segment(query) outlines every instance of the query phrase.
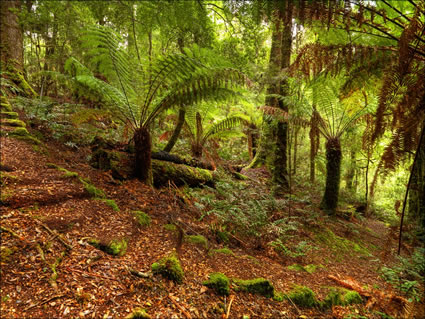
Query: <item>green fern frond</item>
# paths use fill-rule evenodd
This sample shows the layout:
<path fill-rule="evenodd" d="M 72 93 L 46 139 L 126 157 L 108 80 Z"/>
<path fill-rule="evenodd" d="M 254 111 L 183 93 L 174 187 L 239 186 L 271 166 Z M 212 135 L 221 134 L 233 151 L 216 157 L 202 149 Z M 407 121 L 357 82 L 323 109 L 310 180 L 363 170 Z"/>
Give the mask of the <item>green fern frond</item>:
<path fill-rule="evenodd" d="M 201 145 L 204 145 L 207 140 L 212 136 L 224 131 L 231 130 L 238 126 L 242 123 L 245 122 L 245 118 L 238 116 L 233 116 L 225 119 L 214 124 L 206 133 L 202 139 L 202 141 Z"/>

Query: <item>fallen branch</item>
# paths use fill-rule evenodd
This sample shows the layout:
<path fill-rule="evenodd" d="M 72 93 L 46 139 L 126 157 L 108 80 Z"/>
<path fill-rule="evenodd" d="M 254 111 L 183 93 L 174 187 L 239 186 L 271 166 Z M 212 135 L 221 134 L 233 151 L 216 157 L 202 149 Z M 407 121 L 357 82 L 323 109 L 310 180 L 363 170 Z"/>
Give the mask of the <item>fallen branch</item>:
<path fill-rule="evenodd" d="M 226 314 L 225 319 L 228 319 L 229 317 L 231 306 L 233 301 L 235 297 L 236 296 L 232 295 L 231 294 L 229 304 Z"/>
<path fill-rule="evenodd" d="M 53 300 L 64 297 L 66 295 L 62 294 L 60 295 L 56 295 L 48 299 L 43 301 L 36 304 L 31 305 L 28 307 L 23 310 L 26 311 L 27 311 L 35 307 L 37 307 L 47 303 Z"/>
<path fill-rule="evenodd" d="M 115 278 L 108 277 L 96 274 L 90 273 L 76 269 L 68 267 L 66 267 L 66 271 L 67 270 L 70 272 L 75 272 L 83 274 L 87 276 L 96 277 L 104 279 L 111 280 L 119 282 L 121 281 Z"/>
<path fill-rule="evenodd" d="M 71 250 L 73 247 L 64 239 L 63 239 L 61 235 L 54 230 L 51 229 L 46 225 L 40 221 L 36 219 L 34 219 L 37 223 L 45 229 L 52 235 L 56 238 L 65 246 L 67 250 Z"/>
<path fill-rule="evenodd" d="M 191 315 L 185 310 L 183 306 L 179 305 L 177 301 L 169 294 L 168 295 L 169 299 L 180 309 L 187 319 L 192 319 Z"/>
<path fill-rule="evenodd" d="M 17 238 L 21 240 L 23 240 L 23 237 L 19 235 L 12 230 L 3 226 L 0 226 L 0 230 L 4 232 L 6 232 Z"/>
<path fill-rule="evenodd" d="M 353 279 L 349 278 L 348 278 L 344 280 L 332 275 L 329 275 L 328 278 L 335 281 L 340 285 L 346 288 L 353 290 L 357 292 L 361 295 L 366 297 L 370 297 L 372 295 L 371 294 L 361 287 L 362 286 Z"/>
<path fill-rule="evenodd" d="M 131 274 L 137 277 L 144 278 L 150 278 L 152 276 L 152 272 L 141 272 L 131 268 L 127 267 L 127 269 L 129 272 Z"/>

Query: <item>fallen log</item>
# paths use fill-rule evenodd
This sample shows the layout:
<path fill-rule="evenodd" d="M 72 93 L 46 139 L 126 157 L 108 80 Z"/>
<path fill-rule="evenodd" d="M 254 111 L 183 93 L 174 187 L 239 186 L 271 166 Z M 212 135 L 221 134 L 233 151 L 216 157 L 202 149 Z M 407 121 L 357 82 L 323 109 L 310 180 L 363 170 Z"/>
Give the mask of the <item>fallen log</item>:
<path fill-rule="evenodd" d="M 154 152 L 151 154 L 151 158 L 154 159 L 170 162 L 177 164 L 183 164 L 188 166 L 200 168 L 210 170 L 214 170 L 214 167 L 210 164 L 199 160 L 194 158 L 186 158 L 173 154 L 164 151 L 160 151 L 158 152 Z"/>
<path fill-rule="evenodd" d="M 187 165 L 157 160 L 152 160 L 152 166 L 154 181 L 154 186 L 157 187 L 168 185 L 169 181 L 171 181 L 177 186 L 185 185 L 186 184 L 190 186 L 198 186 L 203 185 L 214 186 L 215 180 L 213 173 L 210 171 L 205 169 L 193 167 Z"/>

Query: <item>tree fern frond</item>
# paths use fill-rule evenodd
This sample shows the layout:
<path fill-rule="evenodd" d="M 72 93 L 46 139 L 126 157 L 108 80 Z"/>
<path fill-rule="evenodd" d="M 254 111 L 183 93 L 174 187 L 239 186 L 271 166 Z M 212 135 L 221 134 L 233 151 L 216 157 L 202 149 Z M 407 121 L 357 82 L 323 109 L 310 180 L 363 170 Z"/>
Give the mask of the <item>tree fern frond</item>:
<path fill-rule="evenodd" d="M 242 123 L 245 122 L 245 119 L 239 116 L 233 116 L 225 119 L 214 124 L 205 134 L 202 139 L 202 141 L 201 145 L 205 145 L 204 144 L 211 136 L 227 130 L 231 130 L 233 129 Z"/>

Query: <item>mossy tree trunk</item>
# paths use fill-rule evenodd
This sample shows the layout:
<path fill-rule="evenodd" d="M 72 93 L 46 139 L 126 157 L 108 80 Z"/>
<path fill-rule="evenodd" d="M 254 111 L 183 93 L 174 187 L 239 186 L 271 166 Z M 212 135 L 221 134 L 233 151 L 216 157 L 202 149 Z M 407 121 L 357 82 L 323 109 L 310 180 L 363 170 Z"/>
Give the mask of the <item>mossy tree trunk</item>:
<path fill-rule="evenodd" d="M 135 157 L 134 170 L 135 176 L 145 183 L 149 185 L 153 184 L 152 172 L 151 155 L 152 147 L 151 140 L 151 136 L 149 131 L 146 127 L 141 127 L 136 130 L 134 134 L 135 152 Z"/>
<path fill-rule="evenodd" d="M 0 52 L 2 68 L 2 72 L 11 68 L 16 70 L 21 73 L 23 73 L 23 33 L 19 24 L 17 12 L 20 12 L 21 4 L 21 0 L 11 0 L 7 1 L 2 1 L 0 14 L 1 22 L 1 39 Z"/>
<path fill-rule="evenodd" d="M 174 132 L 164 149 L 164 151 L 169 152 L 171 151 L 178 139 L 180 135 L 182 128 L 184 124 L 186 111 L 184 109 L 180 109 L 179 111 L 179 115 L 178 119 Z"/>
<path fill-rule="evenodd" d="M 350 151 L 350 163 L 348 171 L 346 175 L 346 187 L 350 192 L 355 191 L 354 184 L 354 180 L 356 169 L 356 153 L 353 147 Z"/>
<path fill-rule="evenodd" d="M 320 207 L 331 215 L 335 214 L 336 209 L 338 204 L 338 200 L 340 183 L 341 164 L 342 156 L 341 147 L 339 138 L 331 138 L 327 140 L 326 147 L 327 170 L 326 179 L 326 184 L 325 191 Z"/>

